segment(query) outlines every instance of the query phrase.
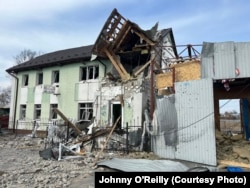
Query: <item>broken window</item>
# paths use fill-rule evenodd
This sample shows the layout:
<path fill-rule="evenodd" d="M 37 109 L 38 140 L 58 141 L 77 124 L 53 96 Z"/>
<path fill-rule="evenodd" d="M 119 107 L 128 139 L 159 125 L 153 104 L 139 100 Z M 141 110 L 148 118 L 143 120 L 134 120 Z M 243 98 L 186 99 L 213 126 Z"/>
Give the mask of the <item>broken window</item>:
<path fill-rule="evenodd" d="M 99 77 L 99 67 L 97 66 L 87 66 L 85 67 L 81 67 L 80 70 L 80 81 L 82 81 L 96 79 Z"/>
<path fill-rule="evenodd" d="M 20 108 L 20 119 L 23 120 L 26 118 L 26 105 L 21 105 Z"/>
<path fill-rule="evenodd" d="M 30 75 L 23 75 L 22 85 L 24 86 L 28 86 L 29 76 Z"/>
<path fill-rule="evenodd" d="M 58 108 L 58 104 L 51 104 L 50 107 L 50 119 L 53 119 L 51 120 L 56 119 L 57 119 L 57 113 L 53 110 L 56 108 Z"/>
<path fill-rule="evenodd" d="M 40 119 L 41 117 L 41 104 L 35 104 L 35 110 L 34 119 Z"/>
<path fill-rule="evenodd" d="M 79 120 L 88 121 L 90 121 L 92 119 L 93 115 L 93 103 L 79 103 Z"/>
<path fill-rule="evenodd" d="M 55 83 L 59 83 L 59 71 L 57 70 L 58 71 L 53 71 L 52 74 L 52 84 Z"/>
<path fill-rule="evenodd" d="M 39 85 L 43 84 L 43 73 L 37 73 L 37 85 Z"/>

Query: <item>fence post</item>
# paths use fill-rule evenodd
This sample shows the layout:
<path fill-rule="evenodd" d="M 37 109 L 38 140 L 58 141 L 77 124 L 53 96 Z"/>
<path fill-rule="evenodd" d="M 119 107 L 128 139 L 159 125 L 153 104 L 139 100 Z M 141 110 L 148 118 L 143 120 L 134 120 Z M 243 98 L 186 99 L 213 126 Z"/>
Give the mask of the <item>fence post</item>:
<path fill-rule="evenodd" d="M 128 128 L 128 122 L 126 122 L 126 150 L 128 155 L 129 152 L 129 148 L 128 143 L 129 145 L 128 140 L 128 133 L 129 135 Z"/>

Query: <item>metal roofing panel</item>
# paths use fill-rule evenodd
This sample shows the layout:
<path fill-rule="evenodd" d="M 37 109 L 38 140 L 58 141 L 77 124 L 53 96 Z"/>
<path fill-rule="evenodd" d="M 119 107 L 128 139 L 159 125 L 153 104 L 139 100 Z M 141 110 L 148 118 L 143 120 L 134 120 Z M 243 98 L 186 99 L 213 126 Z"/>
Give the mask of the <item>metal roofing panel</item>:
<path fill-rule="evenodd" d="M 215 74 L 213 78 L 216 79 L 234 78 L 235 76 L 235 71 L 234 44 L 233 42 L 225 42 L 221 43 L 215 43 L 214 48 L 214 70 Z"/>
<path fill-rule="evenodd" d="M 236 75 L 237 79 L 238 78 L 250 77 L 250 44 L 249 42 L 238 42 L 240 43 L 235 43 L 235 51 L 236 67 L 239 71 L 239 75 Z"/>
<path fill-rule="evenodd" d="M 195 162 L 211 165 L 216 165 L 216 154 L 214 118 L 213 90 L 213 83 L 212 79 L 203 79 L 199 80 L 175 83 L 176 96 L 176 101 L 175 103 L 178 117 L 178 142 L 176 154 L 176 158 L 185 160 Z"/>
<path fill-rule="evenodd" d="M 213 78 L 214 76 L 213 64 L 214 58 L 212 57 L 203 57 L 201 61 L 201 78 Z"/>
<path fill-rule="evenodd" d="M 236 43 L 232 42 L 210 43 L 204 42 L 203 45 L 201 59 L 201 77 L 203 78 L 224 79 L 243 78 L 250 77 L 250 71 L 249 73 L 250 65 L 250 42 L 242 42 Z"/>
<path fill-rule="evenodd" d="M 186 171 L 188 170 L 188 166 L 177 161 L 165 160 L 157 160 L 137 159 L 127 159 L 113 158 L 113 159 L 105 161 L 101 161 L 96 164 L 99 166 L 107 166 L 113 169 L 115 169 L 126 172 L 168 172 L 166 171 L 174 172 L 172 171 L 181 172 Z"/>

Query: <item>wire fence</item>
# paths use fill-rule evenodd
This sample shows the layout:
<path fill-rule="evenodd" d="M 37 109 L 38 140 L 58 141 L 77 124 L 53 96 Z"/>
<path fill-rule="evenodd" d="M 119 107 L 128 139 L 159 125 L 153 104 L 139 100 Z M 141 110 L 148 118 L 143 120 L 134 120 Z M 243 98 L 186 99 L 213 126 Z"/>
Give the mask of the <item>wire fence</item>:
<path fill-rule="evenodd" d="M 91 138 L 89 139 L 82 139 L 82 146 L 86 144 L 91 145 L 91 150 L 97 150 L 102 149 L 105 143 L 105 150 L 112 152 L 118 151 L 127 153 L 131 152 L 150 151 L 150 142 L 149 135 L 145 133 L 140 125 L 133 125 L 133 126 L 126 124 L 126 126 L 122 128 L 115 128 L 107 141 L 107 138 L 111 130 L 111 126 L 100 126 L 94 127 L 93 131 L 90 133 L 83 131 L 83 138 Z M 75 131 L 69 126 L 67 122 L 61 121 L 46 121 L 42 122 L 34 121 L 17 121 L 15 122 L 9 122 L 9 130 L 18 136 L 19 135 L 28 134 L 34 137 L 39 137 L 45 139 L 45 148 L 58 146 L 60 142 L 61 143 L 66 144 L 78 139 L 81 143 L 81 139 L 79 140 Z M 99 132 L 105 133 L 95 136 L 95 133 Z"/>

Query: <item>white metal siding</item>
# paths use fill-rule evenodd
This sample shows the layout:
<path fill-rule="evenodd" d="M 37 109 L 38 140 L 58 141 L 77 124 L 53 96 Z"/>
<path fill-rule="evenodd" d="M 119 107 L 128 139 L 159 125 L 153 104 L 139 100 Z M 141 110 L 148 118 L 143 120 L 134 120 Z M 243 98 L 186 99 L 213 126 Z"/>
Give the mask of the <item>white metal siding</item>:
<path fill-rule="evenodd" d="M 179 159 L 205 164 L 212 165 L 216 165 L 216 147 L 215 132 L 214 119 L 213 88 L 213 84 L 212 79 L 203 79 L 199 80 L 175 83 L 176 96 L 176 105 L 178 124 L 178 141 L 176 154 L 176 158 Z"/>
<path fill-rule="evenodd" d="M 235 60 L 234 47 L 234 43 L 232 42 L 226 42 L 224 43 L 215 43 L 214 48 L 215 51 L 214 56 L 214 70 L 215 74 L 213 78 L 216 79 L 234 78 L 235 76 Z"/>
<path fill-rule="evenodd" d="M 241 42 L 237 43 L 231 42 L 224 42 L 220 43 L 205 43 L 203 44 L 201 60 L 201 77 L 203 78 L 224 79 L 243 78 L 250 77 L 250 71 L 249 73 L 250 65 L 250 42 Z M 239 71 L 239 74 L 236 72 Z"/>
<path fill-rule="evenodd" d="M 235 43 L 235 47 L 236 63 L 236 69 L 237 67 L 239 71 L 239 75 L 235 77 L 238 78 L 250 77 L 250 44 L 249 42 L 243 42 L 241 43 Z"/>

